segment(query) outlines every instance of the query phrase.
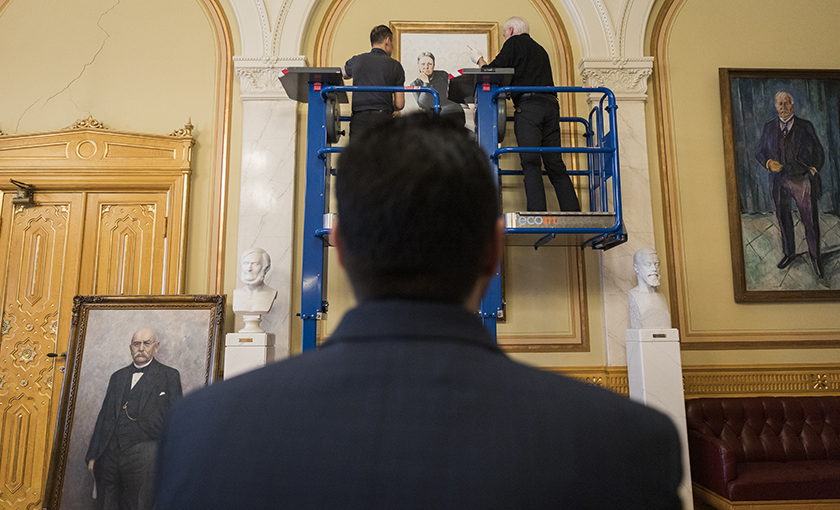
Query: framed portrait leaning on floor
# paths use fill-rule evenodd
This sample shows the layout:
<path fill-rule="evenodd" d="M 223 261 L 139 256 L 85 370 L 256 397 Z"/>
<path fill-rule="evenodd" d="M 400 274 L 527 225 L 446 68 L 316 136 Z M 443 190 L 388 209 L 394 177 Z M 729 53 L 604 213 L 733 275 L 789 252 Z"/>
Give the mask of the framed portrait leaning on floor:
<path fill-rule="evenodd" d="M 124 508 L 130 500 L 133 508 L 152 508 L 154 497 L 154 463 L 160 430 L 168 412 L 182 396 L 219 379 L 225 295 L 179 295 L 175 296 L 75 296 L 67 364 L 46 488 L 44 508 L 81 510 L 105 507 Z M 134 466 L 131 472 L 124 472 L 128 465 Z"/>

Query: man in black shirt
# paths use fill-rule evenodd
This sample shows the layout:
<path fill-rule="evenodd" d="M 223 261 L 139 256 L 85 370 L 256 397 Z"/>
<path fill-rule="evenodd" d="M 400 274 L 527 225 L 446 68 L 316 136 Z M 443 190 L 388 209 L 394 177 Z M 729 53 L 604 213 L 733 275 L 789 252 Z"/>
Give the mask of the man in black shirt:
<path fill-rule="evenodd" d="M 505 44 L 494 60 L 487 64 L 483 57 L 473 50 L 473 61 L 483 67 L 515 69 L 510 86 L 554 86 L 549 57 L 544 48 L 530 37 L 528 22 L 521 17 L 512 17 L 505 22 L 504 29 Z M 560 147 L 559 106 L 555 93 L 541 93 L 519 92 L 511 95 L 515 107 L 514 128 L 517 144 L 521 147 Z M 560 153 L 542 153 L 542 158 L 550 181 L 554 187 L 561 211 L 580 211 L 580 204 Z M 528 211 L 547 211 L 539 153 L 520 153 L 521 165 L 523 169 Z"/>
<path fill-rule="evenodd" d="M 353 78 L 353 86 L 403 86 L 405 82 L 404 70 L 400 63 L 391 58 L 393 43 L 391 30 L 386 25 L 380 25 L 373 28 L 370 35 L 371 52 L 357 55 L 349 59 L 341 69 L 344 78 Z M 404 92 L 384 92 L 357 92 L 353 94 L 350 133 L 351 138 L 371 124 L 392 116 L 394 111 L 402 110 L 405 104 Z"/>

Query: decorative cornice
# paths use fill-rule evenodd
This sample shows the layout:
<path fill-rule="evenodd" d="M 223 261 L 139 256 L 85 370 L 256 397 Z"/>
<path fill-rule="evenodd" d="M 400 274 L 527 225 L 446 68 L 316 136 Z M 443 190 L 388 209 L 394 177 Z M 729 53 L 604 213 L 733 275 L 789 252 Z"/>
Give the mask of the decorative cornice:
<path fill-rule="evenodd" d="M 186 124 L 183 128 L 177 129 L 172 133 L 169 134 L 169 136 L 176 137 L 192 137 L 192 132 L 195 126 L 191 122 L 191 116 Z"/>
<path fill-rule="evenodd" d="M 603 87 L 611 89 L 618 100 L 631 100 L 644 101 L 647 97 L 647 80 L 651 76 L 653 68 L 653 57 L 644 57 L 632 59 L 605 59 L 585 58 L 580 61 L 579 68 L 585 87 Z"/>
<path fill-rule="evenodd" d="M 683 367 L 684 398 L 717 397 L 777 396 L 840 395 L 840 364 L 827 364 L 687 366 Z M 571 377 L 593 385 L 603 387 L 620 394 L 629 395 L 629 382 L 626 366 L 615 367 L 552 367 L 545 370 Z"/>
<path fill-rule="evenodd" d="M 94 120 L 90 114 L 87 119 L 78 119 L 73 125 L 63 128 L 64 130 L 83 129 L 108 129 L 103 123 L 95 119 Z"/>
<path fill-rule="evenodd" d="M 289 99 L 278 78 L 281 69 L 288 67 L 299 67 L 306 66 L 306 60 L 304 56 L 296 57 L 234 57 L 235 73 L 240 78 L 241 100 L 270 100 Z"/>

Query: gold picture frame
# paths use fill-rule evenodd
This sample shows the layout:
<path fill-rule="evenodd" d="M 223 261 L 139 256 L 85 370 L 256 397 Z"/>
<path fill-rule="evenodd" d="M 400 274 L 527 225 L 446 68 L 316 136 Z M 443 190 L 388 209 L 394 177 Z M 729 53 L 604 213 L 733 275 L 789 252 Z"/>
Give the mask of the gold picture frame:
<path fill-rule="evenodd" d="M 456 22 L 434 21 L 427 22 L 405 21 L 391 21 L 389 25 L 393 33 L 393 58 L 401 62 L 406 71 L 407 84 L 414 79 L 414 72 L 418 51 L 430 51 L 436 54 L 436 67 L 451 72 L 476 65 L 469 60 L 469 49 L 465 46 L 469 44 L 482 53 L 488 62 L 499 52 L 499 22 Z"/>
<path fill-rule="evenodd" d="M 153 356 L 157 365 L 154 382 L 166 377 L 166 384 L 146 383 L 151 393 L 145 405 L 157 405 L 157 414 L 165 418 L 163 404 L 167 408 L 183 395 L 211 384 L 222 376 L 220 359 L 222 346 L 225 295 L 112 296 L 86 295 L 74 297 L 70 342 L 68 346 L 65 382 L 62 390 L 43 508 L 52 510 L 63 508 L 78 510 L 98 508 L 103 495 L 88 470 L 87 458 L 95 438 L 100 437 L 100 422 L 112 407 L 106 406 L 113 381 L 128 380 L 122 374 L 131 364 L 134 351 L 128 350 L 134 333 L 142 328 L 153 328 L 161 345 Z M 144 423 L 156 421 L 150 417 Z"/>

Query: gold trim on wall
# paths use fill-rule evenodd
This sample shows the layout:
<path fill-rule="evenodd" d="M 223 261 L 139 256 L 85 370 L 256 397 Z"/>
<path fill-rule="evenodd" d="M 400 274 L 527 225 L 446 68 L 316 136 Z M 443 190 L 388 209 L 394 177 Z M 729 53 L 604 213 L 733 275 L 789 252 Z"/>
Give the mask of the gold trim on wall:
<path fill-rule="evenodd" d="M 831 364 L 783 365 L 727 365 L 723 366 L 703 365 L 683 367 L 683 379 L 685 398 L 718 397 L 777 396 L 803 396 L 840 395 L 840 364 Z M 627 367 L 551 367 L 546 370 L 611 390 L 620 394 L 629 395 L 629 387 Z"/>
<path fill-rule="evenodd" d="M 590 334 L 588 300 L 588 295 L 586 287 L 586 275 L 585 258 L 577 247 L 568 247 L 569 269 L 571 276 L 571 281 L 568 287 L 572 294 L 569 303 L 569 312 L 572 323 L 568 334 L 552 334 L 548 335 L 528 334 L 507 334 L 497 333 L 497 341 L 499 348 L 506 352 L 520 353 L 525 352 L 590 352 Z M 567 342 L 568 339 L 574 339 L 574 342 Z"/>
<path fill-rule="evenodd" d="M 230 24 L 218 0 L 198 0 L 204 10 L 210 23 L 216 43 L 217 74 L 213 136 L 212 172 L 208 214 L 210 218 L 209 233 L 209 257 L 206 294 L 218 294 L 224 292 L 225 254 L 229 169 L 230 138 L 234 67 L 233 60 L 234 49 Z M 190 291 L 201 293 L 199 288 Z"/>
<path fill-rule="evenodd" d="M 596 386 L 604 388 L 623 395 L 629 395 L 629 387 L 627 367 L 555 367 L 545 368 L 547 371 L 575 379 Z"/>
<path fill-rule="evenodd" d="M 665 0 L 655 20 L 651 34 L 650 51 L 654 58 L 652 88 L 652 96 L 654 108 L 664 221 L 667 271 L 672 291 L 670 297 L 671 314 L 674 327 L 681 331 L 681 350 L 713 350 L 835 348 L 840 347 L 840 331 L 822 330 L 802 331 L 798 330 L 722 331 L 694 331 L 691 326 L 682 231 L 679 205 L 681 201 L 677 175 L 676 140 L 672 111 L 669 69 L 669 47 L 672 25 L 687 0 Z"/>

